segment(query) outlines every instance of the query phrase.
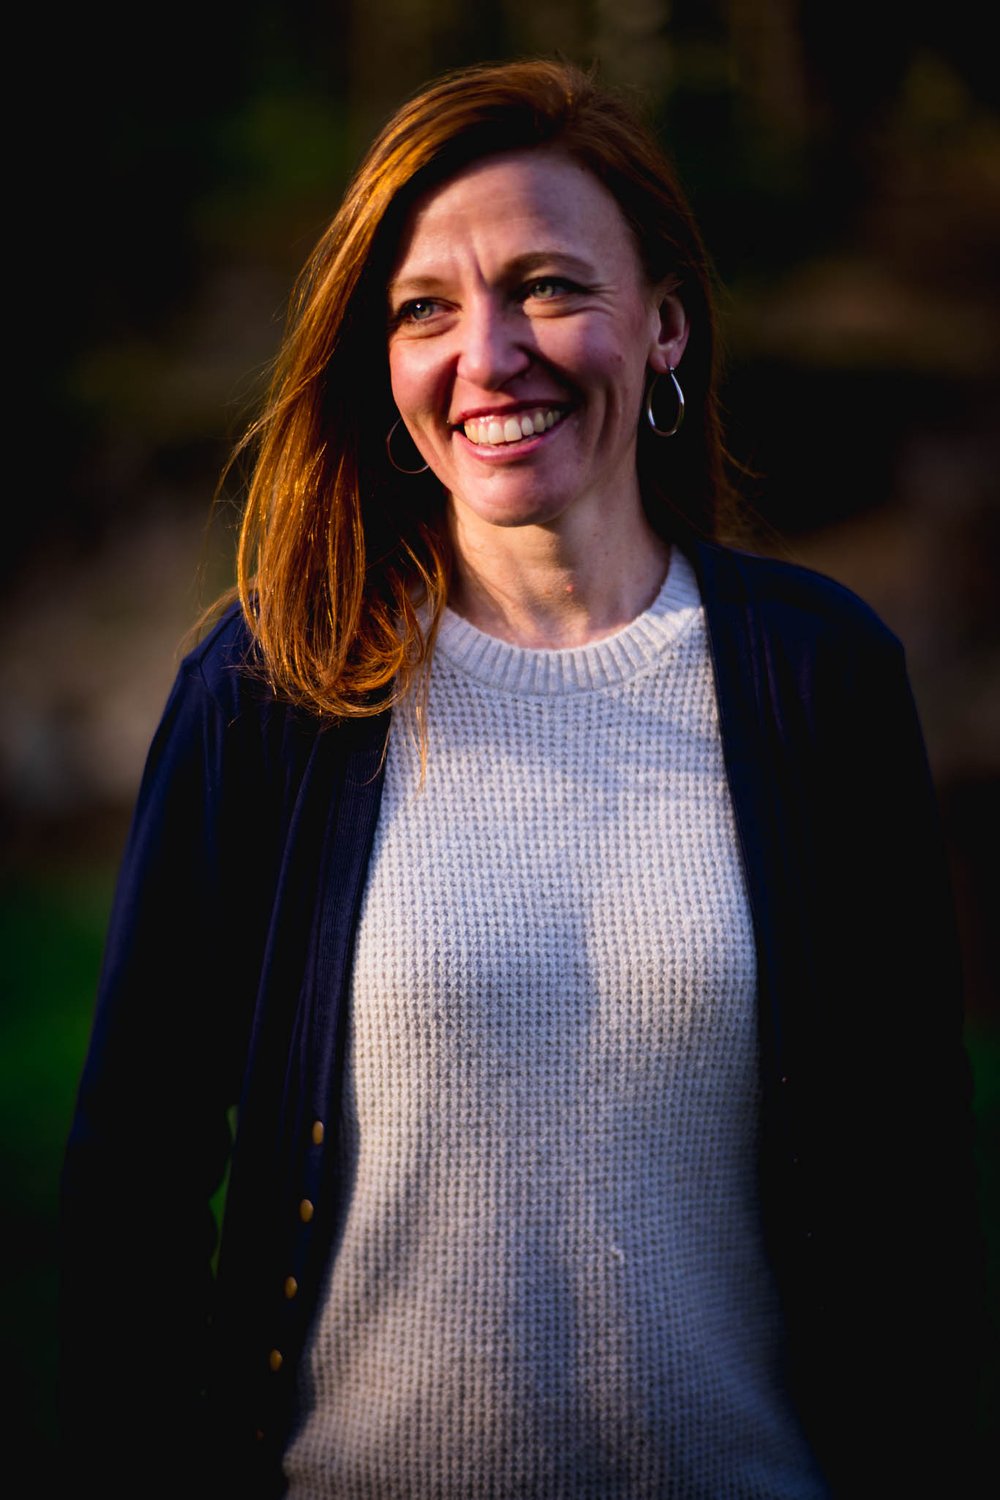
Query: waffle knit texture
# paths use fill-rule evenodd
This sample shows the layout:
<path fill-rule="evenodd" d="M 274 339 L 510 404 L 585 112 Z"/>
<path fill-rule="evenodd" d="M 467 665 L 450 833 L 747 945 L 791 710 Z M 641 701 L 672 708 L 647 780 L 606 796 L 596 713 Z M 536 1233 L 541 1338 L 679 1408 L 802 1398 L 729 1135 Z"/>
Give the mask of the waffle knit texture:
<path fill-rule="evenodd" d="M 693 571 L 677 550 L 655 603 L 621 632 L 581 648 L 537 652 L 502 643 L 449 612 L 434 657 L 428 705 L 428 773 L 422 789 L 411 710 L 397 710 L 354 960 L 339 1139 L 343 1193 L 328 1278 L 299 1376 L 300 1423 L 284 1458 L 291 1500 L 723 1500 L 812 1500 L 827 1493 L 781 1381 L 782 1324 L 773 1278 L 763 1250 L 756 1176 L 759 1099 L 754 946 L 721 750 L 705 624 Z"/>

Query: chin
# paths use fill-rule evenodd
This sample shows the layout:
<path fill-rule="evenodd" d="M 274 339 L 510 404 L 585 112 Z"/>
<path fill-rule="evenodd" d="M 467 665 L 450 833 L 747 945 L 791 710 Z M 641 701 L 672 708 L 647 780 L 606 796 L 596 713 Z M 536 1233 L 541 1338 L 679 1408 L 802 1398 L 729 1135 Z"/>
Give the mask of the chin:
<path fill-rule="evenodd" d="M 576 507 L 581 497 L 561 486 L 557 488 L 549 484 L 529 484 L 513 482 L 515 475 L 500 477 L 500 483 L 471 486 L 466 491 L 451 491 L 451 505 L 458 517 L 466 517 L 470 522 L 507 528 L 522 526 L 551 524 Z"/>
<path fill-rule="evenodd" d="M 491 525 L 506 529 L 535 525 L 548 525 L 556 522 L 564 515 L 568 507 L 566 499 L 540 498 L 514 498 L 508 501 L 453 502 L 458 517 L 465 516 L 482 524 Z"/>

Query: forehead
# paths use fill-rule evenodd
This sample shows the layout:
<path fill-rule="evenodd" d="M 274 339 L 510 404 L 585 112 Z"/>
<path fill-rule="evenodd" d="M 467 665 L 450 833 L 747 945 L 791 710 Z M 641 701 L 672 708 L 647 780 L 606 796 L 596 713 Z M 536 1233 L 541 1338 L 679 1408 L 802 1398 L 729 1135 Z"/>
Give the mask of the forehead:
<path fill-rule="evenodd" d="M 496 265 L 527 254 L 555 252 L 623 266 L 639 275 L 639 258 L 634 239 L 613 195 L 586 166 L 558 148 L 533 148 L 491 156 L 473 164 L 417 200 L 405 223 L 391 279 L 428 274 L 471 253 L 481 265 Z"/>

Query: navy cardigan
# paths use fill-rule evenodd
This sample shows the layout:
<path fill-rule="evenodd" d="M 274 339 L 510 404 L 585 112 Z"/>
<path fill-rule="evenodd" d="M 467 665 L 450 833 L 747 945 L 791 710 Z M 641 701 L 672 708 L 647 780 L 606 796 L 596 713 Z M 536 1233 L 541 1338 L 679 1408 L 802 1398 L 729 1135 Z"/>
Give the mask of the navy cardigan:
<path fill-rule="evenodd" d="M 248 630 L 234 609 L 183 663 L 149 756 L 123 866 L 105 957 L 95 1025 L 64 1170 L 64 1416 L 70 1473 L 93 1477 L 102 1495 L 277 1495 L 298 1362 L 332 1248 L 340 1054 L 354 934 L 379 804 L 387 716 L 330 726 L 273 698 L 254 669 Z M 972 1296 L 977 1276 L 967 1071 L 961 1047 L 959 980 L 949 898 L 928 770 L 898 641 L 859 600 L 835 583 L 799 568 L 698 543 L 691 550 L 706 607 L 725 755 L 757 943 L 763 1104 L 760 1165 L 765 1234 L 784 1300 L 789 1387 L 837 1495 L 939 1492 L 952 1493 L 970 1407 Z M 217 1276 L 209 1200 L 232 1161 Z"/>

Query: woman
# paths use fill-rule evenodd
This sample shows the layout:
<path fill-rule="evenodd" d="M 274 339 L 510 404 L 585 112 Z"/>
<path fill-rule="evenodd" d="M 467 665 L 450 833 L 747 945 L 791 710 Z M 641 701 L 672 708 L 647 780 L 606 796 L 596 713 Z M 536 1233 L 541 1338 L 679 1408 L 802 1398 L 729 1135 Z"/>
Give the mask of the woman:
<path fill-rule="evenodd" d="M 71 1454 L 105 1451 L 104 1491 L 192 1493 L 205 1473 L 203 1420 L 220 1495 L 521 1497 L 889 1495 L 955 1472 L 963 1411 L 969 1235 L 967 1113 L 952 935 L 925 763 L 898 643 L 858 600 L 824 578 L 717 546 L 725 480 L 709 281 L 700 240 L 673 174 L 644 126 L 571 66 L 533 61 L 451 75 L 402 108 L 376 142 L 306 271 L 263 419 L 241 548 L 240 601 L 185 663 L 154 743 L 125 860 L 66 1173 Z M 231 1107 L 238 1121 L 216 1289 L 207 1201 L 226 1165 Z"/>

